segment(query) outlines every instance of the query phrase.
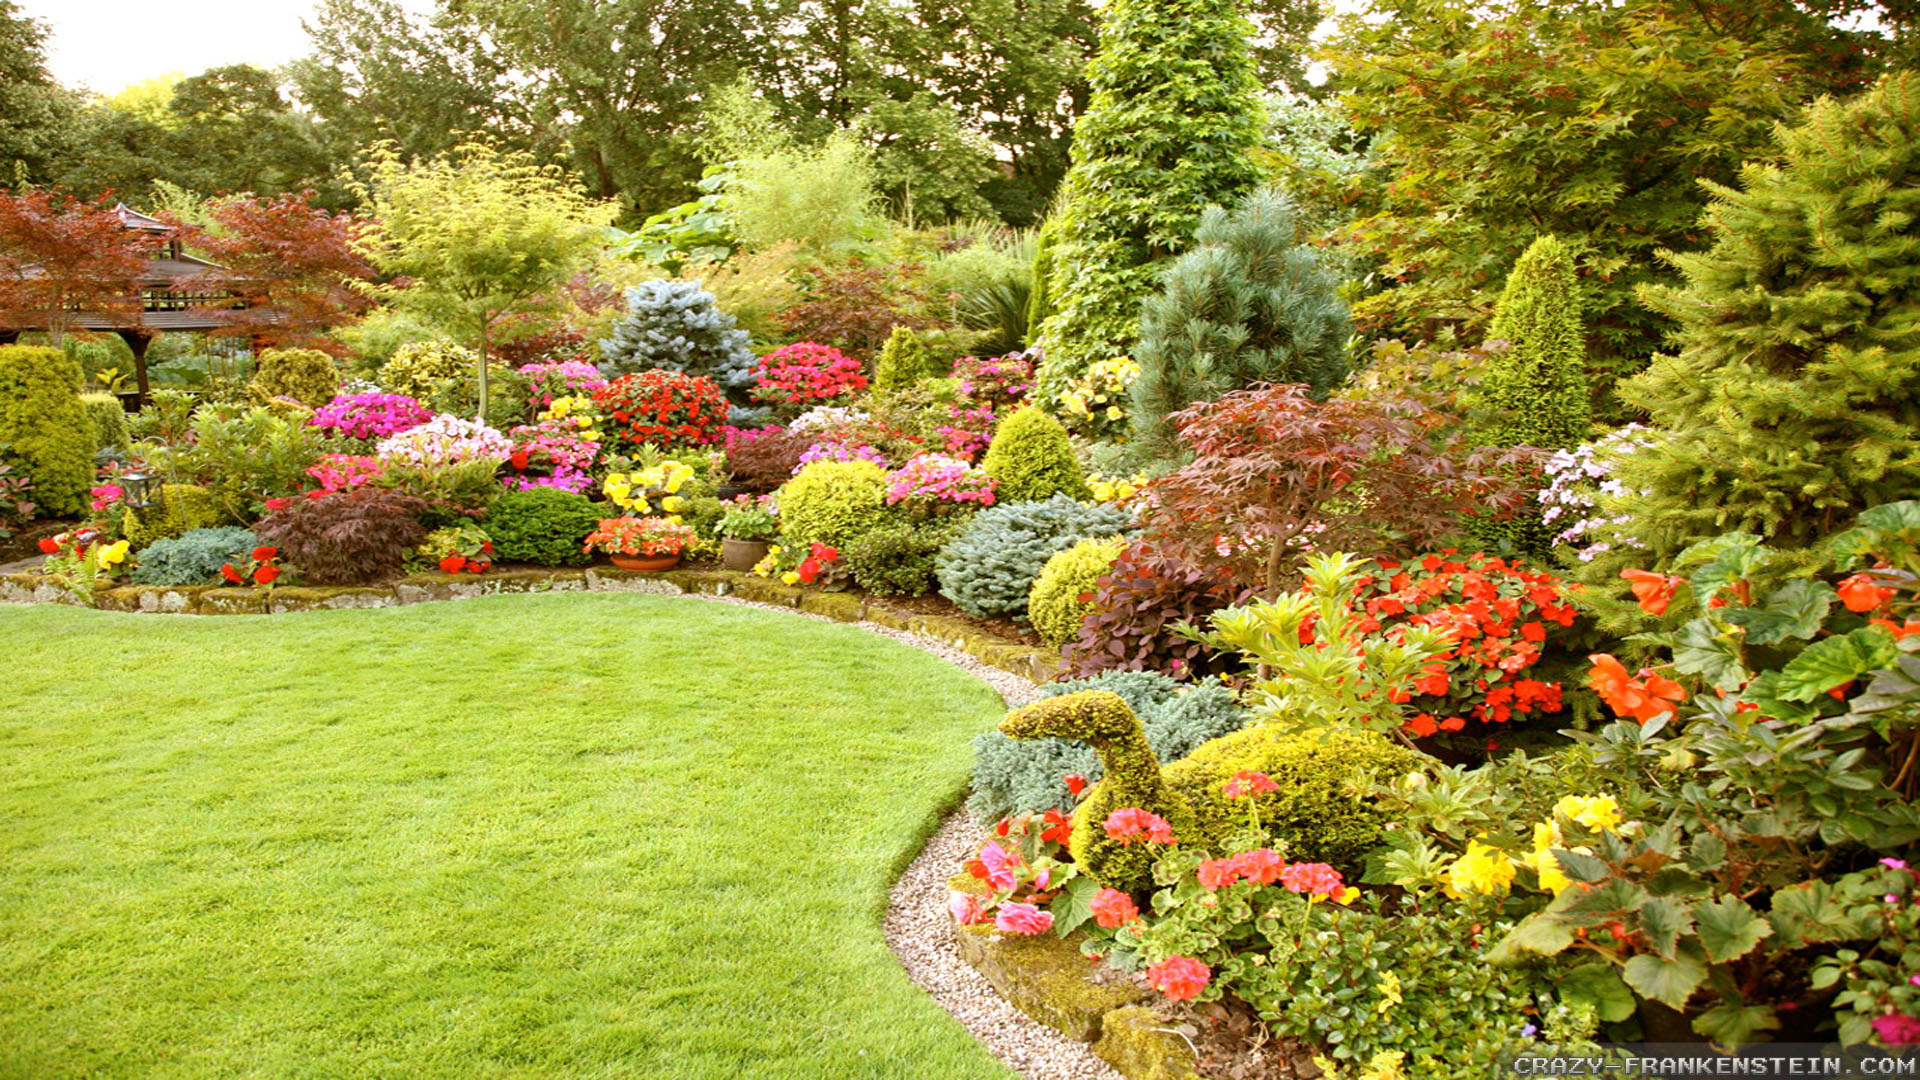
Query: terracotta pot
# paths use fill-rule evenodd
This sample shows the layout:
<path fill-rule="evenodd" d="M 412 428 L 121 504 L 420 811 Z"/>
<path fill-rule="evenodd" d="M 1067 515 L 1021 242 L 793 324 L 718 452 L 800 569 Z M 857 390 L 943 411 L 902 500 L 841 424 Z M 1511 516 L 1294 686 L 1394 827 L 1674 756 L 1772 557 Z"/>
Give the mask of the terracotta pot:
<path fill-rule="evenodd" d="M 722 562 L 726 569 L 737 571 L 749 571 L 765 557 L 769 550 L 769 543 L 765 541 L 743 540 L 724 537 L 722 547 Z"/>
<path fill-rule="evenodd" d="M 657 572 L 671 569 L 680 563 L 680 555 L 676 553 L 671 555 L 659 556 L 632 556 L 621 554 L 611 554 L 610 558 L 616 567 L 624 570 L 644 572 Z"/>

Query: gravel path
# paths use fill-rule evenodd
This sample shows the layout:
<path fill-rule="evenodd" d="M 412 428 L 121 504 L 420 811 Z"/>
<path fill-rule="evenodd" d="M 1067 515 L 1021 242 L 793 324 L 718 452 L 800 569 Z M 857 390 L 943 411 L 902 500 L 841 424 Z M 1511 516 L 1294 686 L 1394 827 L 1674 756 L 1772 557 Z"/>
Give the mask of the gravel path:
<path fill-rule="evenodd" d="M 984 843 L 985 831 L 959 811 L 946 820 L 892 888 L 883 927 L 885 938 L 911 979 L 1010 1067 L 1031 1080 L 1122 1080 L 1121 1075 L 1092 1054 L 1088 1047 L 1028 1018 L 1001 998 L 985 978 L 958 957 L 953 919 L 948 910 L 948 879 Z M 1031 681 L 985 664 L 930 637 L 861 622 L 861 628 L 929 652 L 979 677 L 995 689 L 1010 707 L 1039 699 L 1039 691 Z M 828 621 L 824 616 L 734 598 L 708 596 L 712 599 Z"/>

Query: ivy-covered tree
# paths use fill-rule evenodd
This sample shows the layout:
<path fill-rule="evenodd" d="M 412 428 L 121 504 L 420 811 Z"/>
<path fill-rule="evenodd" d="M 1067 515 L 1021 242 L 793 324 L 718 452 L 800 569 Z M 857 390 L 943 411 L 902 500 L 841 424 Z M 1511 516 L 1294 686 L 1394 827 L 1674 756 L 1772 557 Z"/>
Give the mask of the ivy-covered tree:
<path fill-rule="evenodd" d="M 1344 377 L 1351 322 L 1333 275 L 1327 271 L 1317 250 L 1300 243 L 1293 205 L 1284 192 L 1269 187 L 1251 194 L 1230 211 L 1212 206 L 1203 216 L 1192 248 L 1167 266 L 1159 293 L 1148 297 L 1142 308 L 1140 340 L 1134 352 L 1141 369 L 1131 388 L 1135 436 L 1149 454 L 1167 454 L 1178 449 L 1167 417 L 1192 403 L 1262 383 L 1304 383 L 1320 398 Z"/>
<path fill-rule="evenodd" d="M 1165 260 L 1187 247 L 1205 207 L 1232 204 L 1257 185 L 1258 173 L 1252 155 L 1261 138 L 1259 89 L 1246 42 L 1252 29 L 1235 4 L 1220 0 L 1114 0 L 1103 10 L 1099 52 L 1089 68 L 1092 101 L 1075 126 L 1071 165 L 1064 184 L 1064 204 L 1051 257 L 1051 313 L 1037 334 L 1044 356 L 1038 383 L 1045 398 L 1096 361 L 1126 358 L 1138 336 L 1141 301 L 1152 292 L 1156 271 Z"/>
<path fill-rule="evenodd" d="M 1583 441 L 1589 433 L 1591 410 L 1589 387 L 1583 368 L 1584 339 L 1579 288 L 1570 251 L 1558 238 L 1550 235 L 1537 238 L 1516 263 L 1497 302 L 1489 337 L 1508 341 L 1512 347 L 1497 357 L 1487 370 L 1479 391 L 1480 404 L 1489 416 L 1480 433 L 1483 443 L 1496 446 L 1528 445 L 1550 449 L 1569 448 Z"/>
<path fill-rule="evenodd" d="M 1735 530 L 1755 533 L 1782 549 L 1813 546 L 1872 505 L 1910 497 L 1920 486 L 1920 225 L 1920 84 L 1920 75 L 1900 71 L 1852 101 L 1821 100 L 1802 123 L 1777 133 L 1777 164 L 1753 163 L 1742 169 L 1740 189 L 1715 184 L 1702 224 L 1713 245 L 1706 251 L 1668 257 L 1685 278 L 1680 286 L 1646 288 L 1645 302 L 1677 323 L 1678 354 L 1657 357 L 1649 370 L 1622 386 L 1622 396 L 1651 416 L 1650 447 L 1617 462 L 1614 475 L 1628 494 L 1602 504 L 1610 513 L 1626 515 L 1614 556 L 1589 563 L 1591 578 L 1613 585 L 1624 558 L 1642 567 L 1660 566 L 1691 542 Z"/>

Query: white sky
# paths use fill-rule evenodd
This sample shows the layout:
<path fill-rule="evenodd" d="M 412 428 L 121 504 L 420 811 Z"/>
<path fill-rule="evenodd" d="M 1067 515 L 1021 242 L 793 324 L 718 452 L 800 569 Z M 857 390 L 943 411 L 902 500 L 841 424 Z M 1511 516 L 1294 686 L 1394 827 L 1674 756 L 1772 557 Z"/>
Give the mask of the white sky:
<path fill-rule="evenodd" d="M 47 49 L 49 70 L 61 83 L 112 95 L 127 86 L 175 71 L 190 75 L 218 66 L 245 62 L 272 69 L 305 53 L 308 44 L 299 22 L 313 13 L 315 0 L 19 0 L 25 14 L 43 21 L 50 31 Z"/>

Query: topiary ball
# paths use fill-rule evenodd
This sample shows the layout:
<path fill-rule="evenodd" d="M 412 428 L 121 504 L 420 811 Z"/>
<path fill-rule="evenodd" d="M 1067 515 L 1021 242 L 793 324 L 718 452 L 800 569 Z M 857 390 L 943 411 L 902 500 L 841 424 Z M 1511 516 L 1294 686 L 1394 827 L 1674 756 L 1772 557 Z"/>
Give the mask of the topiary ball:
<path fill-rule="evenodd" d="M 817 541 L 837 548 L 885 525 L 891 517 L 887 504 L 888 471 L 877 463 L 861 460 L 840 462 L 820 460 L 809 464 L 777 491 L 783 542 L 790 545 L 806 545 Z"/>
<path fill-rule="evenodd" d="M 1057 493 L 1076 499 L 1091 499 L 1091 492 L 1064 427 L 1060 422 L 1034 406 L 1018 409 L 1000 423 L 982 461 L 982 469 L 997 481 L 996 496 L 1005 503 L 1046 499 Z"/>
<path fill-rule="evenodd" d="M 1078 638 L 1084 618 L 1093 611 L 1093 597 L 1097 580 L 1110 571 L 1128 542 L 1117 537 L 1085 540 L 1049 558 L 1034 582 L 1028 598 L 1027 613 L 1033 629 L 1047 644 L 1057 647 Z"/>
<path fill-rule="evenodd" d="M 249 399 L 256 405 L 267 405 L 280 398 L 292 399 L 312 410 L 330 403 L 338 392 L 340 377 L 336 363 L 328 353 L 313 349 L 268 349 L 260 354 L 255 371 L 247 387 Z"/>

